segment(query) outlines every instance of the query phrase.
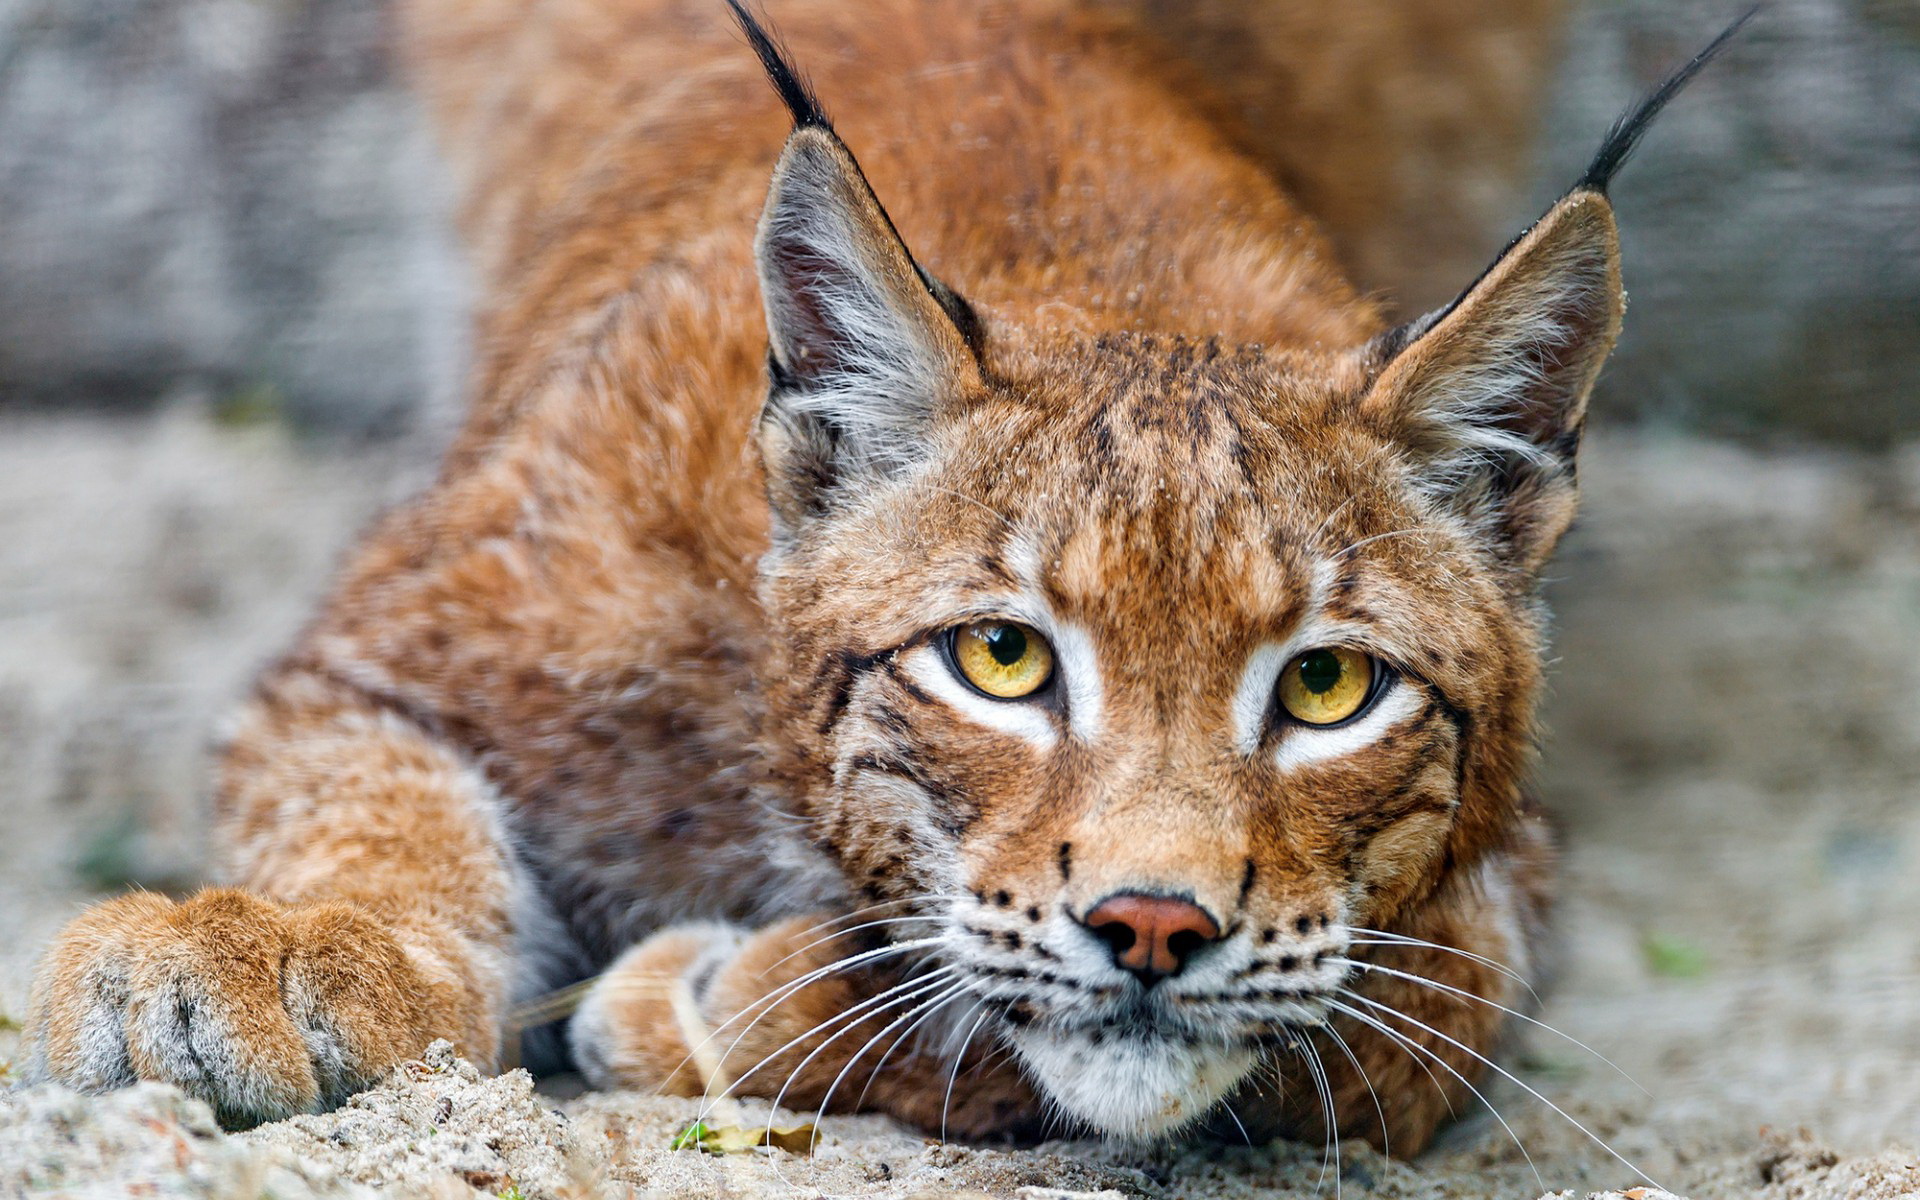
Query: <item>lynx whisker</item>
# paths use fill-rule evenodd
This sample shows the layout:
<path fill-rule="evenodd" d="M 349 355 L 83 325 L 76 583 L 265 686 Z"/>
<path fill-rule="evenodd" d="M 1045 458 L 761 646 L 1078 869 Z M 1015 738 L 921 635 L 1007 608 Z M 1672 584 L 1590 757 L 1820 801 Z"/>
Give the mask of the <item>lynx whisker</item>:
<path fill-rule="evenodd" d="M 1497 1107 L 1461 1073 L 1430 1048 L 1421 1045 L 1399 1031 L 1360 1011 L 1337 1001 L 1328 1000 L 1330 1007 L 1380 1034 L 1409 1053 L 1409 1057 L 1418 1063 L 1425 1056 L 1448 1072 L 1480 1102 L 1503 1128 L 1528 1165 L 1543 1193 L 1547 1190 L 1544 1180 L 1525 1145 Z M 1343 993 L 1352 996 L 1351 992 L 1342 989 Z"/>
<path fill-rule="evenodd" d="M 844 937 L 849 937 L 865 930 L 912 922 L 941 922 L 947 919 L 944 915 L 911 915 L 878 919 L 861 923 L 845 929 L 836 930 L 808 942 L 772 963 L 765 970 L 769 971 L 814 948 Z M 815 930 L 807 930 L 799 936 L 805 936 Z"/>
<path fill-rule="evenodd" d="M 1336 551 L 1330 557 L 1335 559 L 1344 558 L 1355 551 L 1375 542 L 1397 537 L 1408 536 L 1419 538 L 1429 538 L 1433 536 L 1431 530 L 1410 527 L 1381 533 L 1359 539 Z"/>
<path fill-rule="evenodd" d="M 798 932 L 794 937 L 806 937 L 870 913 L 909 904 L 923 903 L 929 901 L 944 901 L 951 903 L 950 898 L 933 893 L 925 893 L 917 895 L 875 902 L 828 918 Z"/>
<path fill-rule="evenodd" d="M 1338 1161 L 1338 1116 L 1331 1084 L 1322 1061 L 1310 1041 L 1302 1039 L 1297 1046 L 1309 1073 L 1322 1107 L 1324 1127 L 1322 1167 L 1320 1176 L 1316 1183 L 1316 1189 L 1323 1188 L 1330 1162 L 1334 1163 L 1334 1172 L 1336 1199 L 1340 1196 L 1341 1185 Z"/>
<path fill-rule="evenodd" d="M 997 520 L 1010 532 L 1019 534 L 1019 527 L 1004 514 L 982 501 L 951 488 L 930 485 L 929 490 L 939 494 L 946 495 L 970 504 L 984 511 Z"/>
<path fill-rule="evenodd" d="M 796 1076 L 829 1046 L 863 1023 L 864 1019 L 937 991 L 950 981 L 938 975 L 897 984 L 849 1008 L 836 1013 L 815 1024 L 766 1055 L 731 1081 L 721 1096 L 727 1096 L 742 1083 L 766 1066 L 811 1038 L 837 1025 L 842 1026 L 810 1051 L 790 1072 L 772 1102 L 777 1108 Z"/>
<path fill-rule="evenodd" d="M 781 1003 L 796 992 L 831 975 L 876 961 L 891 954 L 907 953 L 939 944 L 944 939 L 933 937 L 892 944 L 848 957 L 815 969 L 786 984 L 771 990 L 710 1030 L 699 1046 L 690 1048 L 689 1052 L 665 1077 L 670 1078 L 728 1027 L 752 1014 L 750 1020 L 738 1033 L 721 1058 L 722 1063 L 730 1058 L 742 1039 Z"/>
<path fill-rule="evenodd" d="M 1364 1066 L 1346 1041 L 1332 1025 L 1327 1025 L 1326 1031 L 1358 1074 L 1367 1088 L 1373 1103 L 1380 1126 L 1382 1139 L 1381 1152 L 1391 1157 L 1390 1133 L 1379 1096 Z"/>
<path fill-rule="evenodd" d="M 1249 1148 L 1253 1147 L 1254 1143 L 1248 1130 L 1238 1116 L 1231 1103 L 1224 1103 L 1220 1106 L 1237 1128 L 1245 1143 Z"/>
<path fill-rule="evenodd" d="M 968 981 L 964 981 L 950 982 L 946 991 L 912 1006 L 867 1040 L 848 1060 L 826 1090 L 816 1111 L 816 1120 L 823 1119 L 830 1104 L 833 1093 L 861 1058 L 880 1041 L 902 1025 L 960 995 L 968 988 Z M 866 1094 L 864 1088 L 852 1111 L 857 1111 Z"/>
<path fill-rule="evenodd" d="M 935 1005 L 924 1012 L 910 1025 L 900 1033 L 882 1054 L 870 1071 L 868 1080 L 855 1104 L 856 1111 L 864 1104 L 865 1097 L 888 1060 L 925 1022 L 935 1016 L 941 1007 L 958 997 L 958 993 L 943 999 L 939 1005 Z"/>
<path fill-rule="evenodd" d="M 941 1141 L 943 1145 L 946 1141 L 952 1094 L 966 1052 L 979 1028 L 992 1013 L 991 1004 L 994 997 L 990 994 L 977 1001 L 973 1010 L 969 1010 L 969 1014 L 978 1013 L 955 1053 L 953 1064 L 949 1072 L 943 1100 L 941 1124 Z"/>
<path fill-rule="evenodd" d="M 791 1069 L 773 1098 L 767 1125 L 770 1133 L 774 1116 L 795 1081 L 816 1058 L 832 1045 L 872 1018 L 905 1004 L 909 1015 L 928 1002 L 930 997 L 942 998 L 956 988 L 965 988 L 965 981 L 956 983 L 950 977 L 928 980 L 905 994 L 899 995 L 850 1021 L 845 1018 L 871 1006 L 863 1004 L 820 1023 L 762 1060 L 757 1069 L 807 1038 L 823 1031 L 835 1022 L 846 1021 L 843 1026 L 816 1046 Z M 827 1096 L 823 1097 L 817 1116 L 824 1116 L 826 1101 L 832 1092 L 830 1087 Z M 862 1053 L 876 1038 L 870 1038 L 857 1053 Z M 834 1083 L 846 1072 L 844 1066 Z"/>
<path fill-rule="evenodd" d="M 1342 988 L 1343 994 L 1371 1008 L 1391 1015 L 1459 1049 L 1522 1089 L 1554 1111 L 1616 1160 L 1651 1185 L 1657 1187 L 1661 1185 L 1570 1114 L 1530 1085 L 1489 1058 L 1454 1038 L 1394 1008 Z"/>
<path fill-rule="evenodd" d="M 1559 1037 L 1605 1064 L 1651 1099 L 1652 1093 L 1616 1064 L 1582 1041 L 1545 1022 L 1486 997 L 1410 972 L 1402 971 L 1376 964 L 1338 958 L 1331 962 L 1397 978 L 1465 1000 L 1477 1002 L 1497 1010 L 1504 1014 Z"/>
<path fill-rule="evenodd" d="M 1485 955 L 1407 935 L 1355 926 L 1349 926 L 1352 932 L 1364 934 L 1365 938 L 1351 939 L 1350 945 L 1396 946 L 1413 949 L 1426 949 L 1455 955 L 1495 970 L 1528 990 L 1536 1000 L 1541 999 L 1527 979 L 1510 965 Z"/>

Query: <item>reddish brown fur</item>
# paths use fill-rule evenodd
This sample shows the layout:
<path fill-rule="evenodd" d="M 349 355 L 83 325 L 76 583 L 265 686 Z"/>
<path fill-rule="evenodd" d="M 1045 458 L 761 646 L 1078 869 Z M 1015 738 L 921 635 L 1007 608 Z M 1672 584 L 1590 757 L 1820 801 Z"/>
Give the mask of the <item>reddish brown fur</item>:
<path fill-rule="evenodd" d="M 917 475 L 885 484 L 767 563 L 769 510 L 753 429 L 766 395 L 766 347 L 752 231 L 789 123 L 711 0 L 415 0 L 411 38 L 459 171 L 485 295 L 472 416 L 436 485 L 371 532 L 311 630 L 262 684 L 226 754 L 218 799 L 230 892 L 118 901 L 82 917 L 49 958 L 36 989 L 35 1042 L 43 1074 L 111 1087 L 80 1038 L 167 963 L 195 1020 L 225 1020 L 264 1084 L 239 1104 L 224 1080 L 133 1057 L 130 1075 L 183 1079 L 242 1120 L 337 1099 L 311 1064 L 335 1053 L 348 1087 L 440 1035 L 494 1063 L 509 999 L 619 958 L 592 1006 L 590 1046 L 601 1079 L 695 1093 L 703 1087 L 664 986 L 693 970 L 703 1016 L 727 1041 L 760 1016 L 725 1061 L 748 1090 L 771 1095 L 819 1038 L 786 1043 L 912 974 L 891 958 L 760 1004 L 770 990 L 848 952 L 809 928 L 872 901 L 971 914 L 964 936 L 1033 952 L 1034 926 L 1124 888 L 1178 887 L 1253 945 L 1289 943 L 1296 920 L 1394 930 L 1503 960 L 1524 959 L 1548 889 L 1546 835 L 1522 800 L 1542 642 L 1532 574 L 1571 508 L 1558 476 L 1530 488 L 1556 503 L 1453 509 L 1422 488 L 1420 367 L 1461 342 L 1416 342 L 1380 381 L 1382 316 L 1339 275 L 1319 235 L 1266 175 L 1170 86 L 1149 43 L 1068 3 L 956 6 L 901 0 L 782 0 L 777 16 L 909 247 L 979 309 L 987 329 L 979 371 L 954 375 Z M 1100 647 L 1104 701 L 1098 735 L 1044 755 L 927 697 L 898 664 L 968 592 L 1001 586 L 1021 552 L 1040 564 L 1046 603 Z M 1361 752 L 1287 772 L 1226 752 L 1226 716 L 1249 649 L 1285 638 L 1320 603 L 1392 647 L 1421 713 Z M 1389 1101 L 1383 1129 L 1363 1081 L 1324 1043 L 1342 1131 L 1414 1152 L 1467 1089 L 1358 1023 L 1336 1027 Z M 834 1096 L 938 1127 L 950 1055 L 910 1044 L 871 1083 L 858 1071 Z M 950 1127 L 968 1135 L 1034 1128 L 1039 1102 L 1019 1071 L 968 1056 Z M 1363 974 L 1355 989 L 1487 1053 L 1501 1014 L 1429 988 Z M 1459 954 L 1356 945 L 1352 953 L 1512 1006 L 1515 984 Z M 1323 1115 L 1291 1065 L 1234 1100 L 1248 1127 L 1318 1136 Z M 894 1011 L 862 1021 L 794 1076 L 788 1101 L 813 1105 Z M 271 966 L 283 958 L 310 971 L 313 1005 L 283 1007 Z M 692 929 L 656 931 L 695 918 L 746 924 L 738 946 Z M 1280 1037 L 1269 1021 L 1221 1016 L 1221 1036 Z M 1577 205 L 1535 235 L 1546 244 L 1596 217 Z M 1413 1035 L 1470 1080 L 1480 1068 L 1450 1043 Z M 225 943 L 205 920 L 243 908 L 252 924 Z M 885 796 L 938 799 L 910 829 Z M 1514 288 L 1546 269 L 1524 258 Z"/>

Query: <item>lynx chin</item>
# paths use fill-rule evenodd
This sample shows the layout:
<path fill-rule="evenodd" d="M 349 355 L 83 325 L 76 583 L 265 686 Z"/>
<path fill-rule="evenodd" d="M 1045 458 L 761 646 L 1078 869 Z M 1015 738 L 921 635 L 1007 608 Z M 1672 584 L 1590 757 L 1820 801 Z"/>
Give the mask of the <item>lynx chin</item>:
<path fill-rule="evenodd" d="M 792 55 L 741 6 L 713 0 L 409 0 L 408 43 L 462 184 L 482 294 L 470 416 L 435 484 L 370 530 L 310 628 L 264 676 L 224 742 L 217 790 L 218 886 L 181 902 L 142 893 L 92 907 L 49 949 L 36 978 L 26 1073 L 90 1090 L 172 1080 L 239 1125 L 337 1104 L 440 1036 L 497 1065 L 517 1002 L 597 975 L 577 1015 L 526 1037 L 536 1061 L 573 1060 L 595 1084 L 697 1094 L 720 1085 L 808 1110 L 879 1110 L 950 1136 L 1345 1135 L 1408 1155 L 1474 1098 L 1511 1010 L 1524 1007 L 1555 871 L 1546 820 L 1526 791 L 1544 650 L 1540 573 L 1576 508 L 1575 460 L 1590 389 L 1620 329 L 1623 299 L 1609 182 L 1655 114 L 1727 39 L 1718 39 L 1616 126 L 1581 179 L 1443 309 L 1395 327 L 1343 278 L 1307 215 L 1209 119 L 1139 30 L 1068 0 L 977 6 L 914 0 L 779 0 Z"/>

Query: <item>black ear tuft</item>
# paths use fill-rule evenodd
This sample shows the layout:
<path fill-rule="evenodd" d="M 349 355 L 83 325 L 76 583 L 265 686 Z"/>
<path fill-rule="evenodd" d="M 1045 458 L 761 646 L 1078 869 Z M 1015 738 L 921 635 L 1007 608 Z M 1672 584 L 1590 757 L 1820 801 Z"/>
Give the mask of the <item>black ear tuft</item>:
<path fill-rule="evenodd" d="M 770 81 L 792 115 L 796 129 L 813 127 L 832 131 L 831 123 L 810 86 L 795 68 L 781 45 L 748 10 L 741 0 L 726 0 L 742 32 L 760 60 Z"/>
<path fill-rule="evenodd" d="M 1585 191 L 1605 197 L 1609 186 L 1662 109 L 1710 62 L 1716 58 L 1763 6 L 1757 5 L 1741 15 L 1692 58 L 1613 123 L 1601 147 L 1581 177 L 1565 195 L 1569 197 Z M 1530 226 L 1511 239 L 1484 271 L 1449 304 L 1376 341 L 1374 350 L 1383 366 L 1420 335 L 1449 315 L 1535 227 Z"/>
<path fill-rule="evenodd" d="M 1734 21 L 1698 53 L 1614 122 L 1598 152 L 1576 184 L 1574 190 L 1589 190 L 1605 194 L 1614 176 L 1631 155 L 1649 126 L 1667 104 L 1710 62 L 1717 57 L 1746 24 L 1760 11 L 1757 4 Z"/>

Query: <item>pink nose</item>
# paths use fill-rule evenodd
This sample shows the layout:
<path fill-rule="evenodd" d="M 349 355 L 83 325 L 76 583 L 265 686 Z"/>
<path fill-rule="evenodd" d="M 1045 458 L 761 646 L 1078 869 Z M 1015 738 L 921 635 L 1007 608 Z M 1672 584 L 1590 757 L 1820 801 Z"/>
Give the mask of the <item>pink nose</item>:
<path fill-rule="evenodd" d="M 1116 965 L 1132 973 L 1148 985 L 1179 972 L 1193 953 L 1219 938 L 1219 924 L 1198 905 L 1180 898 L 1121 892 L 1105 899 L 1086 914 L 1083 922 L 1090 932 L 1110 946 Z"/>

